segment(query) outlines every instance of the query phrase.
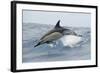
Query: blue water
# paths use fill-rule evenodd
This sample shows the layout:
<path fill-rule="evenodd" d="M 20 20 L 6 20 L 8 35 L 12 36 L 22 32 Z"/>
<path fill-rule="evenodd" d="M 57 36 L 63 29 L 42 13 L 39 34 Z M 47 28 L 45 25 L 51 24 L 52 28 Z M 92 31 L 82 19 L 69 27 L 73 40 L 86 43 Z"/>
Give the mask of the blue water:
<path fill-rule="evenodd" d="M 69 28 L 75 31 L 77 34 L 82 35 L 82 42 L 81 42 L 76 45 L 79 45 L 72 48 L 63 45 L 62 41 L 58 41 L 60 40 L 56 41 L 59 43 L 55 46 L 54 47 L 50 47 L 50 45 L 46 44 L 44 44 L 34 48 L 34 46 L 43 35 L 54 27 L 54 26 L 42 24 L 32 23 L 23 23 L 23 38 L 22 42 L 23 40 L 22 47 L 23 45 L 22 52 L 22 61 L 23 63 L 32 62 L 39 62 L 54 61 L 63 61 L 67 60 L 65 61 L 70 60 L 86 60 L 91 59 L 91 46 L 90 48 L 91 44 L 90 46 L 91 39 L 90 37 L 91 31 L 90 33 L 90 28 L 85 28 L 79 27 L 81 28 L 70 27 L 66 27 Z"/>

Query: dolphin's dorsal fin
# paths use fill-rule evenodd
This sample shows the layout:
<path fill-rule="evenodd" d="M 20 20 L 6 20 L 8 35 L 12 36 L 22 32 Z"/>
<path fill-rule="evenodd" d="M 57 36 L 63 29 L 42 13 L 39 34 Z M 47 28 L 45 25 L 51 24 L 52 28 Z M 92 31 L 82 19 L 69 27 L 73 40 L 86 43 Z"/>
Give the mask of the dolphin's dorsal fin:
<path fill-rule="evenodd" d="M 62 27 L 60 25 L 60 21 L 59 19 L 55 26 L 55 28 L 57 28 Z"/>

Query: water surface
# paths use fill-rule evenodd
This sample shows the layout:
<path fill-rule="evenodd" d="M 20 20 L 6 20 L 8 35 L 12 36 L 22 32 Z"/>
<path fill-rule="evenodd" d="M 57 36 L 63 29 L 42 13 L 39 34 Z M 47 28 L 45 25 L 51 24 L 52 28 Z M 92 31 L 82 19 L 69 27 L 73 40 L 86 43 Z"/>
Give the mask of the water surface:
<path fill-rule="evenodd" d="M 76 46 L 72 48 L 68 47 L 69 46 L 64 46 L 61 40 L 56 41 L 59 43 L 55 46 L 54 47 L 50 47 L 50 45 L 46 44 L 44 44 L 34 48 L 34 46 L 43 35 L 54 27 L 54 26 L 42 24 L 32 23 L 23 23 L 23 38 L 22 43 L 23 41 L 22 46 L 23 46 L 22 51 L 22 61 L 23 63 L 32 62 L 39 62 L 54 61 L 61 61 L 76 60 L 86 60 L 91 59 L 91 48 L 90 50 L 91 46 L 90 48 L 91 45 L 90 44 L 91 40 L 90 35 L 91 31 L 90 33 L 90 28 L 85 28 L 79 27 L 81 28 L 77 27 L 79 28 L 73 27 L 67 27 L 65 28 L 69 28 L 73 30 L 78 34 L 82 35 L 82 42 L 78 43 L 77 46 Z"/>

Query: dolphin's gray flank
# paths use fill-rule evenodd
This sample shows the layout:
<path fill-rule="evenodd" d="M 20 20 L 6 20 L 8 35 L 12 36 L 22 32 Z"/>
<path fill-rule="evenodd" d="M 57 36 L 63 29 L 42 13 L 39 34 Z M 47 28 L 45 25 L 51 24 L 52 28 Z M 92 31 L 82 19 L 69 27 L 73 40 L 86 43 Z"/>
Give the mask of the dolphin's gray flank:
<path fill-rule="evenodd" d="M 54 32 L 42 38 L 40 42 L 33 47 L 35 47 L 42 44 L 47 43 L 49 43 L 62 37 L 63 35 L 61 33 L 57 32 Z"/>

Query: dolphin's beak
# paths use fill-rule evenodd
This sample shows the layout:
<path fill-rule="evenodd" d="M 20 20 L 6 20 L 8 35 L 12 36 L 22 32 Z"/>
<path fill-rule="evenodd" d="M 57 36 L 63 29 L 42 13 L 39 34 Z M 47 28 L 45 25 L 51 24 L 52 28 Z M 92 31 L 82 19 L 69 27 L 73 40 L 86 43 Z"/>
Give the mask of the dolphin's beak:
<path fill-rule="evenodd" d="M 64 35 L 75 35 L 81 37 L 83 36 L 78 34 L 75 32 L 75 31 L 67 29 L 64 29 Z"/>
<path fill-rule="evenodd" d="M 76 35 L 77 36 L 82 37 L 82 35 L 78 34 L 77 33 L 73 31 L 72 34 L 72 35 Z"/>
<path fill-rule="evenodd" d="M 81 37 L 83 36 L 80 34 L 75 33 L 77 32 L 73 32 L 73 36 L 74 35 Z"/>

